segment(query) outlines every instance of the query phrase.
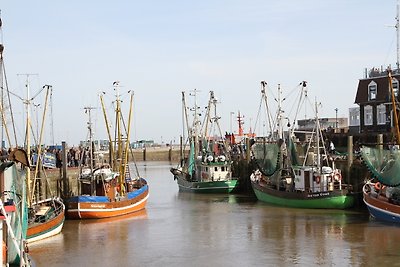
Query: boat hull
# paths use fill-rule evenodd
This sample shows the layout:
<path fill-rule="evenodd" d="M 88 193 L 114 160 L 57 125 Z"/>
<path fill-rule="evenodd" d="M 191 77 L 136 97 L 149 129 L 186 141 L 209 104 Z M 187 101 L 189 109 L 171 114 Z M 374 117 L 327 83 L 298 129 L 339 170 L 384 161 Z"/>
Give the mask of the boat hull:
<path fill-rule="evenodd" d="M 180 176 L 174 176 L 177 180 L 180 191 L 184 191 L 196 193 L 230 193 L 233 191 L 237 184 L 238 179 L 237 181 L 236 179 L 220 181 L 207 181 L 201 182 L 189 181 Z"/>
<path fill-rule="evenodd" d="M 333 191 L 315 192 L 311 193 L 307 192 L 293 192 L 283 191 L 277 190 L 267 186 L 261 185 L 257 181 L 252 181 L 252 187 L 255 193 L 258 200 L 268 203 L 281 206 L 297 208 L 318 209 L 345 209 L 350 208 L 354 205 L 356 196 L 347 192 L 347 190 L 337 191 Z"/>
<path fill-rule="evenodd" d="M 33 242 L 37 241 L 56 235 L 60 233 L 63 227 L 65 219 L 65 205 L 60 199 L 56 198 L 52 198 L 41 201 L 37 203 L 39 205 L 52 207 L 53 203 L 57 207 L 53 214 L 54 214 L 51 218 L 38 222 L 29 223 L 27 231 L 27 242 Z"/>
<path fill-rule="evenodd" d="M 400 206 L 390 203 L 386 197 L 382 196 L 378 196 L 377 194 L 373 195 L 371 191 L 367 191 L 368 184 L 365 184 L 363 188 L 363 200 L 367 207 L 371 216 L 375 219 L 392 223 L 400 224 Z"/>
<path fill-rule="evenodd" d="M 128 214 L 143 210 L 145 208 L 149 194 L 148 185 L 144 185 L 143 187 L 135 191 L 136 196 L 132 198 L 125 198 L 118 201 L 111 202 L 105 197 L 72 198 L 68 201 L 67 208 L 67 219 L 97 219 L 114 217 Z"/>

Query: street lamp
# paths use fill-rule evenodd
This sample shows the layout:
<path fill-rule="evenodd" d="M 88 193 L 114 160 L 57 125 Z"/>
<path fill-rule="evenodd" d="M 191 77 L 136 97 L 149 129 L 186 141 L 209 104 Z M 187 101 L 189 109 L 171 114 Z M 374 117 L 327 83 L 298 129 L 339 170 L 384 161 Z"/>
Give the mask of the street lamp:
<path fill-rule="evenodd" d="M 336 129 L 338 129 L 338 108 L 333 109 L 335 110 L 336 114 Z"/>
<path fill-rule="evenodd" d="M 230 112 L 230 133 L 233 134 L 232 129 L 232 115 L 234 115 L 234 112 Z"/>

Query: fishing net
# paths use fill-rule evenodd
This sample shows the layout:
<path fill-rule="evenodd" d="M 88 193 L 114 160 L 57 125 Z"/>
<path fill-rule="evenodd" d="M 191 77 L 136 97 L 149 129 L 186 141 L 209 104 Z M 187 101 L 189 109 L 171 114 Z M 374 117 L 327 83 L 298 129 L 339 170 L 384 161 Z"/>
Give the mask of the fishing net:
<path fill-rule="evenodd" d="M 293 165 L 299 165 L 299 159 L 296 147 L 296 145 L 293 141 L 292 138 L 288 138 L 288 149 L 290 157 L 291 163 Z"/>
<path fill-rule="evenodd" d="M 272 175 L 277 171 L 279 167 L 280 149 L 277 143 L 257 143 L 252 146 L 253 158 L 258 167 L 262 173 L 268 176 Z"/>
<path fill-rule="evenodd" d="M 362 147 L 361 152 L 361 156 L 368 169 L 374 178 L 378 179 L 379 182 L 387 186 L 396 186 L 400 185 L 400 151 L 397 149 L 386 150 L 376 148 L 366 147 Z"/>

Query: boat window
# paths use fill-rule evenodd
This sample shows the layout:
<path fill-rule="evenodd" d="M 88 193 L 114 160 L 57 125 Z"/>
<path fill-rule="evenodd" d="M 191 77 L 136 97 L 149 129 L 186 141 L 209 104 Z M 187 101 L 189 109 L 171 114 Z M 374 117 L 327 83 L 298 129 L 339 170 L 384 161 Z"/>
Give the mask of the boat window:
<path fill-rule="evenodd" d="M 371 100 L 375 100 L 377 95 L 377 84 L 373 81 L 372 80 L 368 86 L 368 98 L 369 102 Z"/>
<path fill-rule="evenodd" d="M 225 168 L 223 167 L 221 167 L 221 171 L 225 171 Z"/>
<path fill-rule="evenodd" d="M 218 167 L 214 167 L 216 168 L 213 170 L 218 171 Z"/>

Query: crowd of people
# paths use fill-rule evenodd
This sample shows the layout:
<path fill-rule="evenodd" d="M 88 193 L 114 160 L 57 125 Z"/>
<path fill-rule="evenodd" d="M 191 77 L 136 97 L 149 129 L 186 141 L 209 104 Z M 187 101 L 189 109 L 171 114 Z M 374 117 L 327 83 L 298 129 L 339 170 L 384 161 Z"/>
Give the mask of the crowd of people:
<path fill-rule="evenodd" d="M 90 149 L 79 146 L 80 147 L 72 147 L 69 149 L 67 151 L 66 159 L 68 168 L 69 167 L 77 167 L 81 165 L 84 166 L 88 165 L 90 161 L 90 155 L 89 150 Z M 62 150 L 58 148 L 46 148 L 44 151 L 45 155 L 47 153 L 54 155 L 55 163 L 55 167 L 57 168 L 61 168 L 62 166 Z M 36 161 L 34 158 L 36 154 L 36 150 L 34 148 L 31 152 L 32 158 L 32 162 Z"/>

